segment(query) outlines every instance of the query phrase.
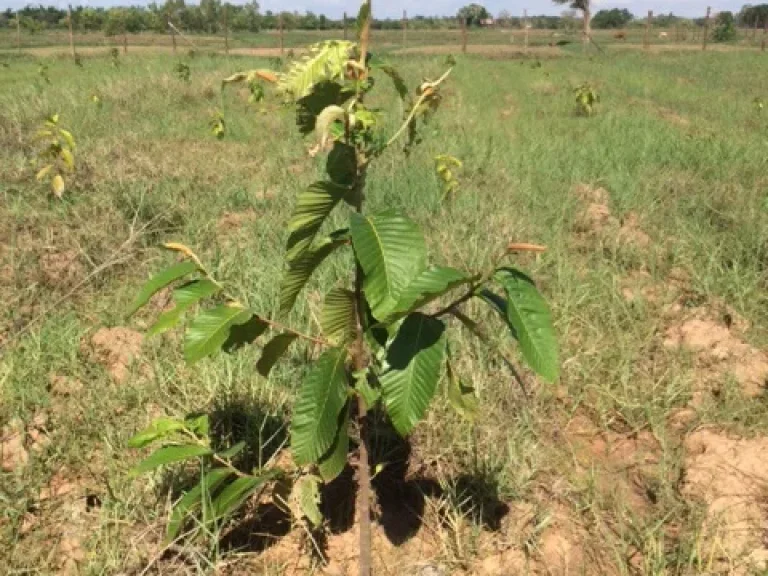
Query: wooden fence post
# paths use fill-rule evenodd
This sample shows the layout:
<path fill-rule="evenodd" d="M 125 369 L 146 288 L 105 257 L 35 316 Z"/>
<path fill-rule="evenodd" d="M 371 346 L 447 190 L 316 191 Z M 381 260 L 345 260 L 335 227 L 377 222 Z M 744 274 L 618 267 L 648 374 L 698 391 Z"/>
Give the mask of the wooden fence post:
<path fill-rule="evenodd" d="M 173 50 L 173 53 L 176 54 L 177 50 L 177 46 L 175 36 L 175 29 L 174 29 L 169 20 L 168 25 L 169 23 L 169 32 L 171 37 Z"/>
<path fill-rule="evenodd" d="M 753 31 L 752 38 L 753 42 L 756 41 L 756 37 L 758 28 L 758 19 L 756 14 L 755 18 Z"/>
<path fill-rule="evenodd" d="M 75 49 L 73 31 L 71 13 L 71 5 L 68 5 L 67 10 L 67 19 L 69 35 L 69 39 L 70 47 L 72 55 L 74 61 L 76 61 L 76 53 Z"/>
<path fill-rule="evenodd" d="M 127 54 L 128 50 L 128 44 L 127 33 L 124 29 L 123 38 L 123 51 L 124 55 Z"/>
<path fill-rule="evenodd" d="M 407 46 L 407 11 L 403 9 L 402 26 L 402 42 L 403 46 Z"/>
<path fill-rule="evenodd" d="M 343 39 L 346 40 L 347 38 L 347 14 L 345 11 L 343 14 L 342 28 L 343 26 Z"/>
<path fill-rule="evenodd" d="M 704 26 L 702 42 L 702 50 L 705 51 L 707 47 L 708 33 L 710 16 L 711 12 L 711 7 L 708 6 L 707 8 Z"/>
<path fill-rule="evenodd" d="M 22 50 L 21 37 L 21 33 L 20 20 L 21 16 L 19 10 L 17 10 L 16 15 L 16 21 L 17 43 L 17 48 L 20 55 Z"/>
<path fill-rule="evenodd" d="M 281 57 L 285 56 L 284 55 L 284 44 L 283 27 L 284 29 L 283 22 L 283 15 L 281 11 L 278 20 L 279 33 L 280 53 Z"/>
<path fill-rule="evenodd" d="M 527 14 L 527 9 L 524 9 L 523 21 L 524 31 L 524 53 L 527 54 L 529 45 L 529 28 Z"/>
<path fill-rule="evenodd" d="M 461 30 L 462 49 L 462 53 L 466 53 L 467 49 L 467 20 L 464 18 L 459 18 L 459 22 Z"/>
<path fill-rule="evenodd" d="M 653 11 L 649 10 L 648 12 L 644 35 L 643 46 L 645 50 L 648 50 L 650 46 L 650 32 L 651 24 L 653 16 Z"/>
<path fill-rule="evenodd" d="M 229 51 L 228 28 L 228 3 L 225 3 L 223 7 L 223 20 L 224 32 L 225 50 L 225 54 L 229 56 Z"/>

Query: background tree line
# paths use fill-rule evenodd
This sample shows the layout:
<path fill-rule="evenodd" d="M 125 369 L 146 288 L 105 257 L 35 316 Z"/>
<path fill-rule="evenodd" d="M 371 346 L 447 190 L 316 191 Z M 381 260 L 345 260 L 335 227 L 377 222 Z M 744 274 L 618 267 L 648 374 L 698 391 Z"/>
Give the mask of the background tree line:
<path fill-rule="evenodd" d="M 73 27 L 78 31 L 101 31 L 108 35 L 149 31 L 166 32 L 168 20 L 188 32 L 217 33 L 223 29 L 225 5 L 221 0 L 202 0 L 197 4 L 188 4 L 183 0 L 166 0 L 162 5 L 154 2 L 145 7 L 119 7 L 105 8 L 77 6 L 72 9 Z M 519 15 L 514 16 L 504 9 L 494 18 L 481 4 L 470 4 L 462 8 L 454 16 L 411 16 L 408 21 L 409 28 L 414 30 L 458 28 L 458 18 L 464 18 L 471 27 L 494 25 L 510 28 L 521 28 L 527 23 L 532 29 L 577 30 L 581 28 L 581 18 L 575 10 L 567 10 L 558 16 L 532 15 L 526 21 Z M 281 14 L 284 30 L 333 30 L 343 28 L 343 21 L 312 12 L 261 12 L 258 2 L 252 0 L 245 4 L 226 4 L 228 28 L 234 32 L 243 31 L 277 30 Z M 66 28 L 66 9 L 51 6 L 30 5 L 15 12 L 10 9 L 0 12 L 0 27 L 15 27 L 18 15 L 23 30 L 34 33 L 47 29 Z M 599 10 L 591 18 L 591 27 L 598 29 L 615 29 L 644 25 L 645 17 L 637 18 L 626 9 Z M 743 6 L 740 12 L 732 17 L 735 25 L 745 27 L 764 27 L 768 21 L 768 4 Z M 703 18 L 685 19 L 671 13 L 654 16 L 653 26 L 660 27 L 703 25 Z M 400 19 L 376 19 L 373 24 L 374 29 L 399 29 L 402 24 Z M 347 26 L 354 26 L 351 17 Z"/>

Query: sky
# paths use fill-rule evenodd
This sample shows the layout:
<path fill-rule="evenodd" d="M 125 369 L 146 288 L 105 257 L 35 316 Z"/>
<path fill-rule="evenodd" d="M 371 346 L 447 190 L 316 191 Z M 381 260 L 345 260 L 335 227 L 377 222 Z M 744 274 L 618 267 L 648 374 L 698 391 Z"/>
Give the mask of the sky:
<path fill-rule="evenodd" d="M 379 17 L 400 18 L 404 9 L 408 10 L 410 18 L 416 15 L 454 15 L 461 6 L 473 1 L 483 4 L 494 16 L 504 9 L 513 15 L 521 15 L 524 8 L 531 15 L 543 14 L 558 15 L 565 7 L 546 0 L 430 0 L 419 2 L 416 9 L 413 0 L 373 0 L 374 14 Z M 637 16 L 644 16 L 649 9 L 658 14 L 672 12 L 679 16 L 696 17 L 704 16 L 708 0 L 593 0 L 594 6 L 593 10 L 616 8 L 626 8 Z M 261 11 L 311 11 L 338 19 L 345 11 L 350 15 L 355 14 L 359 5 L 359 0 L 260 0 Z M 65 7 L 68 1 L 74 6 L 146 5 L 149 0 L 0 0 L 0 9 L 10 8 L 15 9 L 31 3 Z M 713 12 L 723 10 L 738 11 L 747 0 L 710 0 Z M 234 4 L 243 0 L 229 0 Z M 189 4 L 196 0 L 187 0 Z M 163 0 L 156 0 L 160 5 Z"/>

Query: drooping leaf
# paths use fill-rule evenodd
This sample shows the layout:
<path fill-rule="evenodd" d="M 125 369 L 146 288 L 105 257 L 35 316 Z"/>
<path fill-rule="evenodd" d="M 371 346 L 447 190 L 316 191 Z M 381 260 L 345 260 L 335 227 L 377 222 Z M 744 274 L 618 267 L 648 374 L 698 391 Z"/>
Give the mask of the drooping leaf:
<path fill-rule="evenodd" d="M 306 475 L 301 477 L 295 482 L 291 498 L 295 503 L 295 508 L 294 515 L 300 518 L 305 516 L 314 527 L 322 525 L 322 514 L 319 507 L 320 502 L 319 481 L 316 477 Z"/>
<path fill-rule="evenodd" d="M 531 279 L 520 271 L 510 268 L 501 268 L 496 271 L 493 279 L 503 286 L 507 294 L 507 318 L 517 335 L 523 357 L 532 369 L 542 377 L 551 382 L 555 381 L 559 374 L 558 346 L 549 306 L 539 292 Z"/>
<path fill-rule="evenodd" d="M 432 267 L 424 270 L 410 282 L 400 295 L 398 302 L 388 320 L 403 316 L 419 308 L 440 297 L 459 286 L 471 283 L 477 277 L 469 277 L 454 268 L 446 267 Z"/>
<path fill-rule="evenodd" d="M 292 333 L 285 332 L 274 336 L 264 347 L 261 357 L 257 363 L 257 370 L 262 376 L 267 377 L 276 363 L 288 349 L 293 342 L 297 339 L 297 335 Z"/>
<path fill-rule="evenodd" d="M 386 358 L 389 369 L 381 377 L 382 395 L 385 406 L 395 428 L 402 436 L 406 436 L 424 415 L 438 383 L 445 351 L 444 324 L 439 320 L 420 313 L 413 313 L 405 319 L 387 352 Z"/>
<path fill-rule="evenodd" d="M 210 500 L 218 487 L 233 473 L 231 469 L 227 468 L 216 468 L 208 471 L 201 480 L 182 497 L 174 507 L 166 531 L 166 541 L 171 541 L 175 539 L 183 526 L 186 519 L 194 514 L 200 509 L 204 498 Z"/>
<path fill-rule="evenodd" d="M 476 293 L 477 297 L 486 302 L 500 317 L 507 325 L 511 333 L 513 338 L 518 339 L 518 336 L 515 327 L 509 322 L 507 310 L 508 309 L 507 300 L 503 297 L 486 288 L 483 288 Z"/>
<path fill-rule="evenodd" d="M 344 120 L 346 113 L 344 109 L 337 105 L 330 105 L 323 109 L 317 117 L 316 119 L 315 130 L 318 134 L 320 141 L 321 147 L 323 147 L 330 135 L 330 129 L 332 124 L 339 120 Z"/>
<path fill-rule="evenodd" d="M 250 495 L 272 478 L 271 474 L 265 474 L 258 476 L 242 476 L 237 478 L 222 489 L 213 501 L 212 506 L 214 513 L 215 519 L 221 519 L 230 514 L 240 507 Z"/>
<path fill-rule="evenodd" d="M 338 287 L 331 290 L 326 296 L 323 309 L 320 318 L 320 325 L 324 335 L 328 340 L 337 345 L 342 345 L 354 339 L 356 333 L 357 319 L 355 297 L 352 291 Z"/>
<path fill-rule="evenodd" d="M 190 324 L 185 334 L 184 343 L 184 356 L 187 363 L 191 364 L 218 351 L 228 339 L 232 326 L 248 322 L 253 315 L 251 311 L 239 305 L 229 303 L 220 305 L 211 309 L 204 310 L 197 315 Z"/>
<path fill-rule="evenodd" d="M 197 270 L 196 263 L 189 261 L 184 261 L 168 268 L 157 274 L 144 284 L 129 310 L 127 314 L 128 318 L 132 315 L 140 308 L 145 305 L 154 294 L 172 283 Z"/>
<path fill-rule="evenodd" d="M 348 231 L 343 230 L 318 242 L 316 246 L 309 249 L 299 257 L 289 263 L 289 267 L 282 280 L 280 290 L 280 313 L 285 314 L 292 309 L 298 295 L 306 284 L 317 267 L 331 254 L 339 247 L 348 242 Z"/>
<path fill-rule="evenodd" d="M 186 427 L 198 437 L 206 438 L 209 434 L 210 428 L 210 422 L 208 414 L 194 414 L 186 417 L 184 421 Z"/>
<path fill-rule="evenodd" d="M 407 218 L 391 211 L 372 216 L 365 216 L 355 213 L 351 215 L 350 228 L 354 250 L 365 275 L 364 284 L 364 291 L 374 317 L 382 319 L 395 308 L 403 291 L 424 268 L 426 256 L 426 247 L 424 239 L 416 224 Z"/>
<path fill-rule="evenodd" d="M 339 141 L 336 141 L 328 156 L 326 164 L 326 170 L 332 182 L 340 186 L 348 188 L 354 185 L 357 175 L 357 164 L 356 155 L 354 147 Z"/>
<path fill-rule="evenodd" d="M 344 469 L 347 463 L 347 458 L 349 450 L 349 404 L 342 409 L 339 415 L 336 435 L 330 448 L 327 453 L 322 456 L 318 464 L 318 468 L 320 475 L 325 482 L 329 482 L 335 479 Z"/>
<path fill-rule="evenodd" d="M 65 190 L 65 183 L 63 178 L 60 174 L 56 174 L 52 180 L 51 183 L 52 190 L 54 194 L 57 198 L 61 198 Z"/>
<path fill-rule="evenodd" d="M 74 150 L 76 148 L 76 144 L 73 135 L 67 130 L 63 129 L 59 129 L 59 133 L 63 138 L 67 146 L 70 150 Z"/>
<path fill-rule="evenodd" d="M 162 333 L 176 326 L 186 311 L 203 299 L 214 295 L 221 291 L 221 286 L 207 278 L 202 278 L 188 283 L 181 286 L 174 291 L 172 296 L 175 303 L 175 307 L 159 315 L 156 321 L 148 330 L 147 335 L 149 337 Z M 187 260 L 186 264 L 194 266 L 193 262 Z"/>
<path fill-rule="evenodd" d="M 309 371 L 300 389 L 294 410 L 291 426 L 291 445 L 295 460 L 299 466 L 317 462 L 328 451 L 336 437 L 339 413 L 346 404 L 347 388 L 345 372 L 346 350 L 342 348 L 333 348 L 324 352 Z"/>
<path fill-rule="evenodd" d="M 47 177 L 54 167 L 53 164 L 49 164 L 40 169 L 37 173 L 35 177 L 37 181 L 41 181 L 45 179 Z"/>
<path fill-rule="evenodd" d="M 246 446 L 246 441 L 239 441 L 233 445 L 229 448 L 221 452 L 216 453 L 218 457 L 225 459 L 229 459 L 233 458 L 243 450 Z"/>
<path fill-rule="evenodd" d="M 358 39 L 360 40 L 363 33 L 364 27 L 369 24 L 369 22 L 371 15 L 371 5 L 369 0 L 362 1 L 356 20 L 356 26 Z"/>
<path fill-rule="evenodd" d="M 132 469 L 132 474 L 136 475 L 147 472 L 161 466 L 203 456 L 212 454 L 211 449 L 205 446 L 194 444 L 165 446 L 158 449 Z"/>
<path fill-rule="evenodd" d="M 446 368 L 448 379 L 447 396 L 449 401 L 455 410 L 464 418 L 470 421 L 474 421 L 477 414 L 478 405 L 475 393 L 474 388 L 465 385 L 460 377 L 453 368 L 449 358 L 446 363 Z"/>
<path fill-rule="evenodd" d="M 221 347 L 225 352 L 230 353 L 252 343 L 262 334 L 267 330 L 268 324 L 261 318 L 257 315 L 253 314 L 249 320 L 241 324 L 232 325 L 227 339 Z"/>
<path fill-rule="evenodd" d="M 75 164 L 74 156 L 70 150 L 64 147 L 60 152 L 60 156 L 68 170 L 70 171 L 74 170 Z"/>
<path fill-rule="evenodd" d="M 355 94 L 352 92 L 344 89 L 337 82 L 323 81 L 313 86 L 309 94 L 299 99 L 296 104 L 296 123 L 300 131 L 304 135 L 309 134 L 315 130 L 318 115 L 329 106 L 336 105 L 340 106 L 347 100 Z"/>
<path fill-rule="evenodd" d="M 313 184 L 299 194 L 293 215 L 287 227 L 290 233 L 287 244 L 287 260 L 292 261 L 301 256 L 310 246 L 323 222 L 342 198 L 348 193 L 348 189 L 326 181 L 321 181 Z"/>
<path fill-rule="evenodd" d="M 128 447 L 133 448 L 141 448 L 158 439 L 164 438 L 173 433 L 183 430 L 185 426 L 183 422 L 172 418 L 162 417 L 155 420 L 144 430 L 133 436 L 128 442 Z"/>

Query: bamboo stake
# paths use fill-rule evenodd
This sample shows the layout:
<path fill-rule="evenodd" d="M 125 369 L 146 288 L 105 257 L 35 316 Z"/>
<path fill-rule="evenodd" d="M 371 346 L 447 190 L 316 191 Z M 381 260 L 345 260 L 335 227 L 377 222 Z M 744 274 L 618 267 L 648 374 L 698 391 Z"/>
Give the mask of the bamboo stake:
<path fill-rule="evenodd" d="M 702 50 L 705 51 L 707 47 L 708 33 L 710 16 L 711 12 L 711 7 L 708 6 L 707 8 L 704 26 L 702 42 Z"/>

